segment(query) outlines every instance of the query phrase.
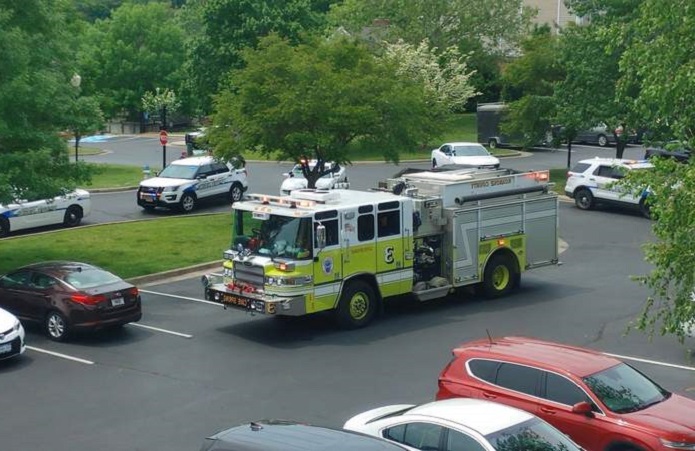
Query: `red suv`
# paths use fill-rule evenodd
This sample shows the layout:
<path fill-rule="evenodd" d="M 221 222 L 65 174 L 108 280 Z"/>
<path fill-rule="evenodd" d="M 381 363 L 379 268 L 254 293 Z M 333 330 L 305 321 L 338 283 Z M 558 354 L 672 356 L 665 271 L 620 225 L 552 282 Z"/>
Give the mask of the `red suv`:
<path fill-rule="evenodd" d="M 591 350 L 522 337 L 507 337 L 502 339 L 481 340 L 465 343 L 453 350 L 454 357 L 440 374 L 437 399 L 460 397 L 488 399 L 525 410 L 538 416 L 565 433 L 587 450 L 598 451 L 695 450 L 695 401 L 669 392 L 629 365 L 617 359 Z"/>

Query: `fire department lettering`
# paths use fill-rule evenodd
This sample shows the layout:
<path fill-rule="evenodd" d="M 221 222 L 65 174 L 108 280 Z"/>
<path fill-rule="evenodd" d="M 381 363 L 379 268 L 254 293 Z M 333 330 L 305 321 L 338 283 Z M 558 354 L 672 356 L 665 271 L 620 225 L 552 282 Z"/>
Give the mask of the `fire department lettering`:
<path fill-rule="evenodd" d="M 513 178 L 509 177 L 504 177 L 506 178 L 502 178 L 472 182 L 471 185 L 472 188 L 483 188 L 508 184 L 512 183 Z"/>
<path fill-rule="evenodd" d="M 391 246 L 384 248 L 384 261 L 388 264 L 390 264 L 394 263 L 394 248 Z"/>

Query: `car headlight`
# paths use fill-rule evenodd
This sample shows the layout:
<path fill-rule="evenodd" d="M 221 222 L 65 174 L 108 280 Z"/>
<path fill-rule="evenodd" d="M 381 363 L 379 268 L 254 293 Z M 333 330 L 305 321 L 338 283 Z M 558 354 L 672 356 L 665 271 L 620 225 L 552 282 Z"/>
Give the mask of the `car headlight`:
<path fill-rule="evenodd" d="M 671 441 L 661 438 L 660 440 L 662 445 L 668 448 L 682 450 L 695 450 L 695 443 L 687 442 L 681 442 Z"/>
<path fill-rule="evenodd" d="M 174 187 L 169 187 L 169 189 L 167 189 L 171 192 L 175 192 L 178 191 L 179 187 L 180 186 L 172 186 Z"/>
<path fill-rule="evenodd" d="M 12 329 L 16 332 L 20 330 L 21 326 L 21 324 L 19 320 L 15 320 L 17 321 L 15 322 Z"/>

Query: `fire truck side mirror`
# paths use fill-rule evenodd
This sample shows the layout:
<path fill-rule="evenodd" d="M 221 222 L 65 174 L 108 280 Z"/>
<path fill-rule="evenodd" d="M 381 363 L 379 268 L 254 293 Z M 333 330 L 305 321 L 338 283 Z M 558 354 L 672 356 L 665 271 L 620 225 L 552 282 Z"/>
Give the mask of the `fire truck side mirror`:
<path fill-rule="evenodd" d="M 323 224 L 318 224 L 316 228 L 316 244 L 317 250 L 321 250 L 326 247 L 326 228 Z"/>

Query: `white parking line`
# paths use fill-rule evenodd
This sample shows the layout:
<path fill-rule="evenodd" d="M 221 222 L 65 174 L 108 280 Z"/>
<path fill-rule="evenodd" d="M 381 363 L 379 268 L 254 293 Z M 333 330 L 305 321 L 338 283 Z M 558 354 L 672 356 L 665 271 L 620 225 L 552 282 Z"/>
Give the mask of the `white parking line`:
<path fill-rule="evenodd" d="M 621 355 L 609 353 L 603 353 L 605 355 L 621 359 L 635 361 L 650 364 L 667 367 L 691 371 L 695 372 L 695 367 L 692 367 L 674 364 L 641 358 Z"/>
<path fill-rule="evenodd" d="M 182 333 L 150 326 L 145 325 L 136 323 L 129 323 L 130 326 L 133 326 L 142 328 L 156 331 L 173 335 L 189 339 L 193 337 L 192 335 Z"/>
<path fill-rule="evenodd" d="M 176 295 L 166 293 L 156 292 L 142 289 L 138 290 L 142 293 L 144 293 L 162 296 L 170 297 L 197 302 L 213 305 L 219 307 L 223 307 L 222 304 L 210 301 L 194 298 Z"/>
<path fill-rule="evenodd" d="M 31 346 L 26 346 L 27 349 L 38 352 L 69 360 L 84 364 L 91 365 L 95 364 L 95 362 L 63 354 Z"/>

